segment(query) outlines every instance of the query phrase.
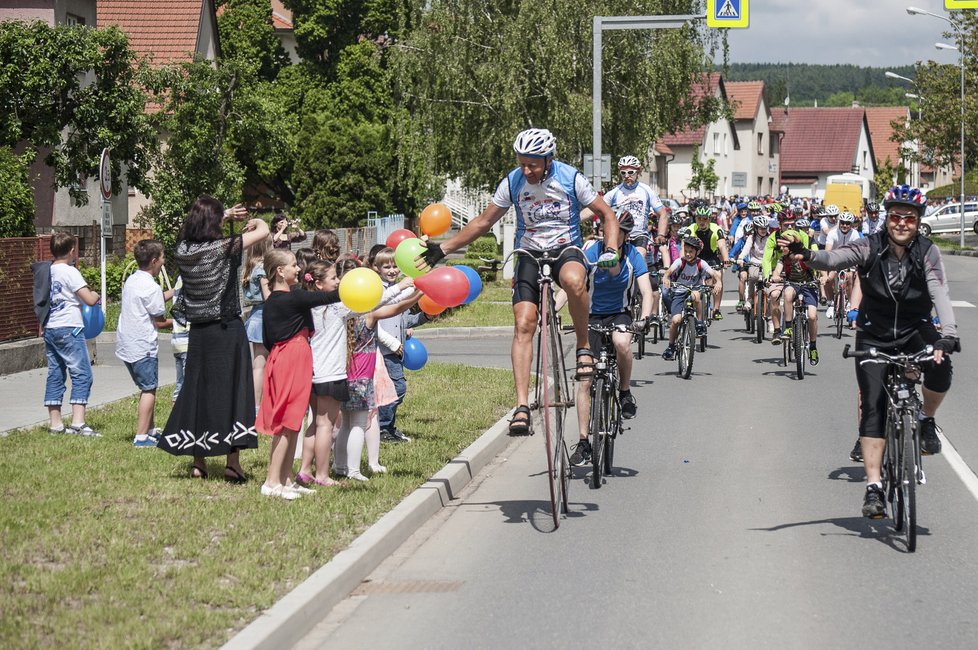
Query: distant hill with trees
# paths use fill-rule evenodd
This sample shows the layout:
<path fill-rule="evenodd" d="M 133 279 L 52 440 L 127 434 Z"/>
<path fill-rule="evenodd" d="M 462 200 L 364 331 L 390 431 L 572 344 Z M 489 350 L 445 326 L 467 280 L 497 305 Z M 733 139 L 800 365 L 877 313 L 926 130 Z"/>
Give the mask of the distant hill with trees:
<path fill-rule="evenodd" d="M 790 106 L 813 106 L 817 102 L 818 106 L 850 106 L 854 100 L 865 106 L 888 106 L 907 105 L 912 102 L 903 95 L 911 90 L 907 83 L 885 77 L 885 71 L 890 70 L 905 77 L 914 78 L 916 69 L 912 65 L 883 68 L 863 67 L 852 65 L 825 65 L 786 63 L 730 63 L 724 78 L 731 81 L 761 80 L 765 82 L 765 99 L 770 107 L 783 105 L 785 98 L 790 96 Z"/>

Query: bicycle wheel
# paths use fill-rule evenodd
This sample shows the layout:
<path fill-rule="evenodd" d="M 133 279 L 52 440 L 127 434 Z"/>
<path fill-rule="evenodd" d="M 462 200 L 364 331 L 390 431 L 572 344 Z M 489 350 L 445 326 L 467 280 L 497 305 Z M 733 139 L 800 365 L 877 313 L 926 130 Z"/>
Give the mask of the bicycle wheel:
<path fill-rule="evenodd" d="M 905 530 L 908 552 L 915 552 L 916 546 L 916 490 L 917 476 L 915 464 L 914 441 L 917 436 L 917 418 L 911 418 L 910 414 L 904 413 L 901 419 L 902 432 L 900 453 L 901 459 L 901 471 L 903 486 L 902 494 L 904 501 L 902 511 L 902 522 Z"/>
<path fill-rule="evenodd" d="M 766 302 L 762 289 L 755 292 L 755 304 L 754 308 L 755 330 L 755 343 L 761 343 L 764 341 L 766 326 L 765 316 Z"/>
<path fill-rule="evenodd" d="M 897 495 L 898 480 L 897 453 L 898 446 L 892 410 L 888 408 L 885 429 L 885 445 L 881 468 L 886 498 L 893 509 L 894 528 L 898 531 L 902 529 L 902 510 Z"/>
<path fill-rule="evenodd" d="M 560 345 L 555 316 L 552 312 L 553 300 L 549 285 L 544 285 L 541 291 L 542 297 L 540 310 L 541 322 L 538 355 L 538 365 L 540 372 L 537 386 L 538 400 L 543 422 L 545 444 L 548 467 L 548 482 L 552 515 L 555 529 L 559 527 L 562 483 L 558 440 L 562 440 L 563 416 L 560 405 L 566 396 L 566 392 L 562 390 L 559 364 L 563 357 L 555 353 Z"/>
<path fill-rule="evenodd" d="M 705 332 L 699 339 L 699 350 L 701 353 L 706 351 L 707 346 L 708 334 L 708 329 L 706 334 Z"/>
<path fill-rule="evenodd" d="M 635 333 L 637 340 L 638 346 L 637 359 L 642 359 L 645 354 L 646 338 L 644 331 L 640 331 Z"/>
<path fill-rule="evenodd" d="M 679 337 L 677 339 L 677 356 L 679 367 L 679 375 L 684 379 L 690 379 L 695 349 L 696 335 L 696 330 L 695 317 L 689 314 L 680 325 Z"/>
<path fill-rule="evenodd" d="M 807 324 L 797 312 L 793 320 L 794 322 L 793 331 L 792 335 L 797 378 L 800 380 L 804 379 L 805 371 L 805 338 L 808 334 L 807 329 Z"/>
<path fill-rule="evenodd" d="M 592 485 L 594 489 L 601 488 L 601 473 L 603 469 L 603 456 L 604 446 L 603 439 L 607 433 L 607 410 L 606 378 L 602 376 L 594 379 L 591 392 L 591 403 L 589 429 L 589 435 L 591 439 Z"/>
<path fill-rule="evenodd" d="M 841 286 L 838 286 L 836 290 L 836 294 L 834 302 L 834 314 L 835 336 L 838 340 L 842 338 L 843 329 L 843 325 L 845 321 L 844 306 L 844 300 Z"/>
<path fill-rule="evenodd" d="M 604 472 L 606 476 L 611 474 L 613 467 L 614 451 L 616 439 L 622 428 L 621 419 L 620 403 L 618 397 L 619 386 L 616 380 L 612 379 L 609 388 L 609 430 L 606 435 L 604 441 Z"/>

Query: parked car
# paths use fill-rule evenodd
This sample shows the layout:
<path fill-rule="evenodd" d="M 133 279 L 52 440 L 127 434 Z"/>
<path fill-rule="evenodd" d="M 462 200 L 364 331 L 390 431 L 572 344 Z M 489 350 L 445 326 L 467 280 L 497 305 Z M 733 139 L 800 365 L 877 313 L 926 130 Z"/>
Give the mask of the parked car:
<path fill-rule="evenodd" d="M 961 232 L 961 220 L 960 203 L 953 203 L 942 206 L 930 215 L 922 218 L 919 230 L 922 235 L 928 236 L 932 233 L 953 232 Z M 965 228 L 972 229 L 978 234 L 978 202 L 965 202 Z"/>
<path fill-rule="evenodd" d="M 660 199 L 667 209 L 668 213 L 671 214 L 678 210 L 680 207 L 679 203 L 675 199 L 667 198 Z"/>

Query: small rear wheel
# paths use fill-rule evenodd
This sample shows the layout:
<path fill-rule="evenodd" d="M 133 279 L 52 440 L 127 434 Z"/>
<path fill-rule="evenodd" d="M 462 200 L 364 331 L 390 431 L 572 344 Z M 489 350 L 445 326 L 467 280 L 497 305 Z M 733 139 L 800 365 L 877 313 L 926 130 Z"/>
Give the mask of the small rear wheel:
<path fill-rule="evenodd" d="M 802 317 L 796 314 L 794 319 L 794 324 L 792 336 L 792 342 L 794 349 L 794 358 L 796 366 L 796 371 L 797 379 L 804 380 L 806 359 L 805 350 L 805 338 L 808 334 L 807 329 L 807 325 Z"/>
<path fill-rule="evenodd" d="M 680 334 L 677 340 L 678 347 L 677 354 L 680 376 L 684 379 L 690 379 L 695 349 L 696 333 L 695 317 L 689 314 L 680 325 Z"/>
<path fill-rule="evenodd" d="M 765 307 L 762 293 L 755 294 L 755 305 L 753 313 L 755 323 L 754 327 L 755 341 L 757 343 L 762 343 L 765 335 L 766 323 L 764 315 Z"/>

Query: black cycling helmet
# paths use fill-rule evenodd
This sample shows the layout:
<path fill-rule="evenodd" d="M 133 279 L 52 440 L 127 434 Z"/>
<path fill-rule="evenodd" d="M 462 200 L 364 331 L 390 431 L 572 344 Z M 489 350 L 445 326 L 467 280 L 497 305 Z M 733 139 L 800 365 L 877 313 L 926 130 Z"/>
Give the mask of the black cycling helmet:
<path fill-rule="evenodd" d="M 880 212 L 880 207 L 878 203 L 872 201 L 867 203 L 866 209 L 867 213 L 876 214 Z"/>
<path fill-rule="evenodd" d="M 683 240 L 683 245 L 693 247 L 698 253 L 702 248 L 703 244 L 699 237 L 693 236 L 686 236 Z"/>
<path fill-rule="evenodd" d="M 619 225 L 620 231 L 626 235 L 631 232 L 634 226 L 634 220 L 631 213 L 628 209 L 620 209 L 617 214 L 617 218 Z"/>
<path fill-rule="evenodd" d="M 898 205 L 904 205 L 914 208 L 918 216 L 922 216 L 926 207 L 926 196 L 917 188 L 905 184 L 891 187 L 887 193 L 883 203 L 884 208 L 888 210 L 891 206 Z"/>

